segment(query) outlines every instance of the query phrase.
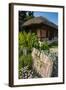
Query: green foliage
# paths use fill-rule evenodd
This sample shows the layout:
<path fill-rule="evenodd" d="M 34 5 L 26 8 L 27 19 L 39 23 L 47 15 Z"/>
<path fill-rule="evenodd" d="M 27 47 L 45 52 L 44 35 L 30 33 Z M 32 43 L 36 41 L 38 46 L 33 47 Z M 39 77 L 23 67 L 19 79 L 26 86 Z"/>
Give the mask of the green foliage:
<path fill-rule="evenodd" d="M 57 47 L 58 47 L 58 43 L 59 42 L 55 41 L 50 44 L 49 45 L 50 48 Z"/>
<path fill-rule="evenodd" d="M 42 49 L 40 50 L 49 50 L 49 46 L 47 42 L 48 41 L 46 41 L 42 43 L 40 48 Z"/>
<path fill-rule="evenodd" d="M 32 33 L 32 47 L 34 47 L 38 49 L 39 48 L 39 44 L 38 40 L 37 35 L 34 34 L 36 33 Z"/>
<path fill-rule="evenodd" d="M 22 48 L 27 47 L 30 51 L 33 47 L 38 48 L 39 48 L 39 45 L 37 35 L 36 37 L 35 33 L 29 33 L 31 32 L 28 33 L 24 32 L 20 32 L 19 35 L 19 48 Z"/>
<path fill-rule="evenodd" d="M 32 58 L 31 54 L 27 54 L 29 55 L 22 55 L 19 60 L 19 67 L 20 69 L 26 66 L 28 66 L 28 69 L 31 69 L 32 67 Z"/>
<path fill-rule="evenodd" d="M 26 46 L 26 44 L 25 41 L 26 43 L 25 38 L 25 34 L 24 36 L 22 32 L 20 32 L 19 35 L 19 46 L 20 48 L 24 46 L 22 45 Z"/>

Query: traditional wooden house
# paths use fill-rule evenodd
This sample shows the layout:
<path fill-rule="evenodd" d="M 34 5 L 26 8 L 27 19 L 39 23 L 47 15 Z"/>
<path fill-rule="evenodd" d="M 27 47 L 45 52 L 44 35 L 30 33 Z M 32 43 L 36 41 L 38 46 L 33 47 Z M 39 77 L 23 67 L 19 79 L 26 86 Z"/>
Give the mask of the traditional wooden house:
<path fill-rule="evenodd" d="M 27 32 L 32 32 L 36 33 L 39 40 L 42 41 L 46 39 L 49 40 L 58 39 L 58 26 L 47 19 L 43 17 L 39 16 L 41 17 L 35 17 L 31 19 L 30 19 L 23 24 L 22 26 L 25 30 Z"/>

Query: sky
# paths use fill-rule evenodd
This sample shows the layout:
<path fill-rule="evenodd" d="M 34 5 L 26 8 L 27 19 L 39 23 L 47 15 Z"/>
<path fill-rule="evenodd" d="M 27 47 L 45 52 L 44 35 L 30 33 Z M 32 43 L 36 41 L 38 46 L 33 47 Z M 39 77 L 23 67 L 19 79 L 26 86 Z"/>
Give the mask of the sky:
<path fill-rule="evenodd" d="M 52 12 L 34 12 L 34 16 L 36 17 L 40 16 L 45 17 L 50 21 L 56 24 L 57 26 L 58 24 L 58 13 Z"/>

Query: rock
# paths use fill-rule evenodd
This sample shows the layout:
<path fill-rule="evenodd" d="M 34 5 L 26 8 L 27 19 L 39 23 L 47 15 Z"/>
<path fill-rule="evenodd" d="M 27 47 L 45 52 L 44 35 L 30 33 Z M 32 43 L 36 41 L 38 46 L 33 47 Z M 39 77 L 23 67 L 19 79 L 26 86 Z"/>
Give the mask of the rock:
<path fill-rule="evenodd" d="M 52 74 L 53 66 L 53 62 L 47 55 L 46 56 L 42 50 L 41 54 L 40 51 L 34 48 L 32 52 L 33 64 L 33 68 L 36 69 L 37 73 L 39 73 L 39 75 L 41 75 L 43 77 L 50 77 Z M 40 58 L 36 58 L 38 57 L 38 52 L 40 54 L 39 57 Z"/>

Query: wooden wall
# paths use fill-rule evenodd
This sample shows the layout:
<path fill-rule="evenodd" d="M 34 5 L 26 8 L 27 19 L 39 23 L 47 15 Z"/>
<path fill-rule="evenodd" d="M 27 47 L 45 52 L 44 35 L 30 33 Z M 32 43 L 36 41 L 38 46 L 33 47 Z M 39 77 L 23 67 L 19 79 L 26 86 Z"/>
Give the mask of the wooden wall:
<path fill-rule="evenodd" d="M 57 38 L 58 31 L 53 29 L 53 28 L 48 27 L 44 27 L 44 28 L 37 29 L 36 32 L 37 30 L 37 36 L 41 39 L 39 40 L 44 40 L 44 38 L 49 38 L 47 39 L 51 40 L 56 36 Z"/>

